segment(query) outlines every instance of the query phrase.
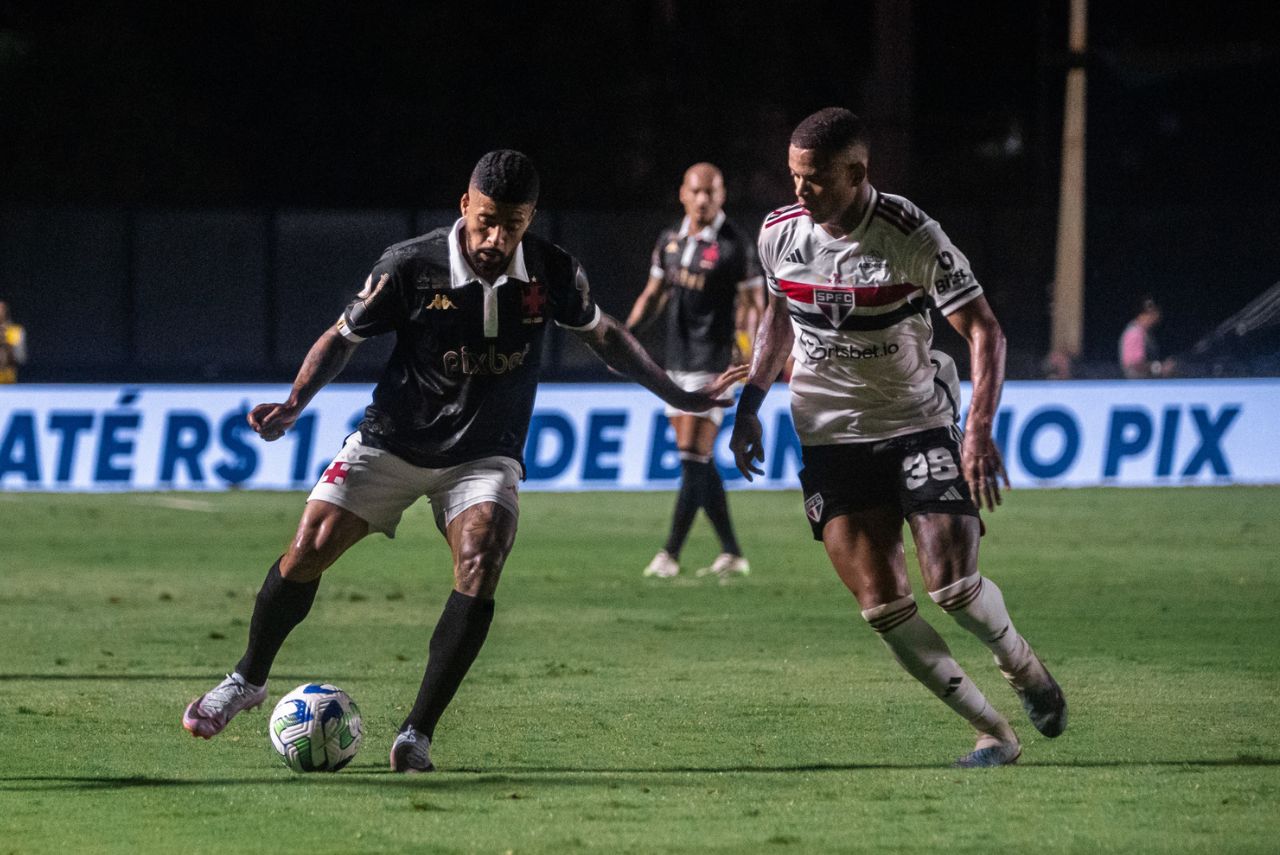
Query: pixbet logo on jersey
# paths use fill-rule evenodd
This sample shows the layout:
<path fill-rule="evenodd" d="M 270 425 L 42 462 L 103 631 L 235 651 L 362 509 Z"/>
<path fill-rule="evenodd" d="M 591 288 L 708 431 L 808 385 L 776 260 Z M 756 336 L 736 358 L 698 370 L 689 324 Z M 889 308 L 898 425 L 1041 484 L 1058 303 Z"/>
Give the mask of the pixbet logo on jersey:
<path fill-rule="evenodd" d="M 530 351 L 530 345 L 526 345 L 522 350 L 509 353 L 498 352 L 492 344 L 486 350 L 478 352 L 466 346 L 445 353 L 442 358 L 446 373 L 472 376 L 477 375 L 501 375 L 521 367 Z"/>

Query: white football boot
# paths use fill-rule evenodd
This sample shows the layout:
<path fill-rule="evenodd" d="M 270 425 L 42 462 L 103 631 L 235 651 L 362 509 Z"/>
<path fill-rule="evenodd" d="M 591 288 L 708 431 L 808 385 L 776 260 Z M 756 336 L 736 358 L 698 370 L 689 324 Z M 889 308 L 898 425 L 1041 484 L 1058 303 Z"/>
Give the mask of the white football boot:
<path fill-rule="evenodd" d="M 735 577 L 748 575 L 750 571 L 750 564 L 743 556 L 726 553 L 720 553 L 709 567 L 700 568 L 695 575 L 701 577 L 712 575 L 718 576 L 723 582 Z"/>
<path fill-rule="evenodd" d="M 183 727 L 193 735 L 208 739 L 220 733 L 234 716 L 242 711 L 260 706 L 267 698 L 267 685 L 255 686 L 247 683 L 237 672 L 229 675 L 216 686 L 190 703 L 183 714 Z"/>
<path fill-rule="evenodd" d="M 430 738 L 410 726 L 399 733 L 393 743 L 390 752 L 390 765 L 392 772 L 419 773 L 435 771 L 430 756 Z"/>
<path fill-rule="evenodd" d="M 644 570 L 643 577 L 671 578 L 678 575 L 680 570 L 678 562 L 664 549 L 658 552 Z"/>

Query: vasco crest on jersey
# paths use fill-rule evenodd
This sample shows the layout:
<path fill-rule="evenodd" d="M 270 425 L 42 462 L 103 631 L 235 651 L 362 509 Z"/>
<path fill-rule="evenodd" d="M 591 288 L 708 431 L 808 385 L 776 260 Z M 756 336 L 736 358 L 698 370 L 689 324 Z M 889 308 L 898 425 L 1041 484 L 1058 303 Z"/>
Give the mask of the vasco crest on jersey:
<path fill-rule="evenodd" d="M 715 267 L 720 258 L 720 251 L 718 242 L 712 242 L 702 250 L 700 265 L 701 269 L 705 270 L 709 270 Z"/>
<path fill-rule="evenodd" d="M 543 308 L 547 301 L 546 288 L 535 276 L 522 287 L 522 307 L 524 316 L 522 320 L 523 324 L 540 324 L 544 322 Z"/>

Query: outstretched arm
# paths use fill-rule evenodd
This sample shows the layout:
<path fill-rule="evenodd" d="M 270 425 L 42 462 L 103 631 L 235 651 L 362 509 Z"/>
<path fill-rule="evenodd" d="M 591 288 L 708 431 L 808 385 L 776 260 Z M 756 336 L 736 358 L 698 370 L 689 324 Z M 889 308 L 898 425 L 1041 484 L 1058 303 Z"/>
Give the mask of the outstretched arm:
<path fill-rule="evenodd" d="M 338 376 L 348 362 L 351 355 L 359 345 L 342 337 L 334 326 L 323 333 L 310 349 L 296 377 L 287 400 L 282 403 L 266 403 L 257 405 L 247 416 L 248 423 L 266 441 L 276 440 L 291 428 L 307 405 L 322 388 Z"/>
<path fill-rule="evenodd" d="M 966 422 L 962 453 L 962 470 L 977 507 L 992 510 L 1002 501 L 999 480 L 1008 486 L 1009 482 L 999 450 L 992 437 L 992 428 L 1004 380 L 1006 351 L 1006 340 L 1000 325 L 984 296 L 979 296 L 947 316 L 947 320 L 970 344 L 972 393 Z"/>
<path fill-rule="evenodd" d="M 687 391 L 680 389 L 652 359 L 631 333 L 611 315 L 601 312 L 600 322 L 591 330 L 574 330 L 575 334 L 612 369 L 641 384 L 669 404 L 687 412 L 700 412 L 715 406 L 725 407 L 733 404 L 732 399 L 721 396 L 745 375 L 745 366 L 731 367 L 701 390 Z"/>
<path fill-rule="evenodd" d="M 752 480 L 754 474 L 763 474 L 763 470 L 755 464 L 764 462 L 763 429 L 756 413 L 769 388 L 782 371 L 794 340 L 794 332 L 791 325 L 786 298 L 771 294 L 757 333 L 748 381 L 740 400 L 730 444 L 738 468 L 748 480 Z"/>
<path fill-rule="evenodd" d="M 259 404 L 247 416 L 248 423 L 266 441 L 276 440 L 292 427 L 303 410 L 320 390 L 340 374 L 363 337 L 353 336 L 354 340 L 346 338 L 338 329 L 348 329 L 348 317 L 365 316 L 386 307 L 391 290 L 388 286 L 391 274 L 384 271 L 375 284 L 370 276 L 363 289 L 336 325 L 323 333 L 310 349 L 295 379 L 290 394 L 285 402 Z"/>

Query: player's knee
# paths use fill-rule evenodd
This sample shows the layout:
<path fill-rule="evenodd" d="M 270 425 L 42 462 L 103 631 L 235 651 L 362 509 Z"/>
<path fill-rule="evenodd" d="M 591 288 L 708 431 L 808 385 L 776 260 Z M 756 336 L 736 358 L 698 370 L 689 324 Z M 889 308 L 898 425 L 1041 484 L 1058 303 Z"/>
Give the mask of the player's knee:
<path fill-rule="evenodd" d="M 974 574 L 977 569 L 978 545 L 977 517 L 935 514 L 911 518 L 911 525 L 923 576 L 930 592 L 937 590 Z"/>
<path fill-rule="evenodd" d="M 342 551 L 337 538 L 323 527 L 316 527 L 299 533 L 280 563 L 281 576 L 293 582 L 309 582 L 317 578 L 336 561 Z"/>
<path fill-rule="evenodd" d="M 478 548 L 461 551 L 455 569 L 455 588 L 463 594 L 490 598 L 496 589 L 505 557 L 501 549 L 494 548 Z"/>

